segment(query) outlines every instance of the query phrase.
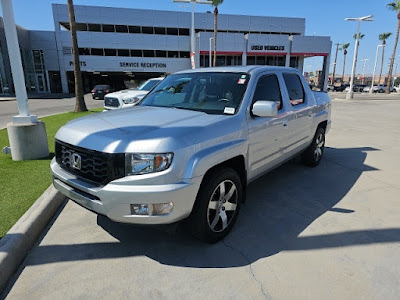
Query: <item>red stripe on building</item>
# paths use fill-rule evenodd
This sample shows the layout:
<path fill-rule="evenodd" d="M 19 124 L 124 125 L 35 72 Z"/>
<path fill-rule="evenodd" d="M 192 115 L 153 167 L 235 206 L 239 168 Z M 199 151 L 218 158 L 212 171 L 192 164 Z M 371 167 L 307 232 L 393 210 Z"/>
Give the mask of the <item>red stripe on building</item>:
<path fill-rule="evenodd" d="M 292 51 L 291 56 L 327 56 L 330 54 L 328 53 L 307 53 L 303 52 L 297 53 L 293 52 Z"/>
<path fill-rule="evenodd" d="M 243 53 L 244 52 L 230 51 L 217 51 L 217 55 L 242 55 Z M 200 54 L 205 54 L 209 55 L 209 51 L 199 51 Z M 212 56 L 214 52 L 212 50 Z"/>

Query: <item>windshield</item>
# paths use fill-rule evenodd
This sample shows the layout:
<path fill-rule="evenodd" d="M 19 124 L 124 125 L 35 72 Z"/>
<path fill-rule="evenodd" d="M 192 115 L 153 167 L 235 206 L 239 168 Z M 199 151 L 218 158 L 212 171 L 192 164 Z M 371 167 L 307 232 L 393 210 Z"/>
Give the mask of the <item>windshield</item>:
<path fill-rule="evenodd" d="M 194 110 L 212 114 L 235 114 L 240 105 L 248 83 L 249 75 L 245 73 L 205 72 L 194 73 L 170 75 L 157 86 L 143 101 L 141 105 L 151 106 L 167 107 Z"/>
<path fill-rule="evenodd" d="M 137 90 L 150 91 L 155 85 L 161 81 L 162 80 L 152 79 L 154 80 L 149 80 L 140 85 L 137 89 Z"/>

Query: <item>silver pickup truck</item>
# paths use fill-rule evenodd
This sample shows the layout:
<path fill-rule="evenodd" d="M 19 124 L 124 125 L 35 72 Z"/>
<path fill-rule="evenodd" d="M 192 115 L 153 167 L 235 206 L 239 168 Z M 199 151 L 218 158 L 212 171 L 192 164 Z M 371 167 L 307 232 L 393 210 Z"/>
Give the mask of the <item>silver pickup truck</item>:
<path fill-rule="evenodd" d="M 185 219 L 193 235 L 203 241 L 215 242 L 223 238 L 233 227 L 245 197 L 247 184 L 300 153 L 305 165 L 318 166 L 324 152 L 325 136 L 330 127 L 331 102 L 326 93 L 312 92 L 298 70 L 292 68 L 250 66 L 246 67 L 208 68 L 180 72 L 170 75 L 154 88 L 142 101 L 140 105 L 122 110 L 96 114 L 69 122 L 56 133 L 56 153 L 51 165 L 54 186 L 65 195 L 86 208 L 117 222 L 141 224 L 163 224 L 172 223 Z"/>

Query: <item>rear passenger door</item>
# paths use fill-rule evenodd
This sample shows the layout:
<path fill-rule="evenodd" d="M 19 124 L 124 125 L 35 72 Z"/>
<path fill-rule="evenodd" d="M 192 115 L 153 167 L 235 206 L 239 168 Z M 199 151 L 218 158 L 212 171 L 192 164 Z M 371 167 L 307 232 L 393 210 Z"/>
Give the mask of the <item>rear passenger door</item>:
<path fill-rule="evenodd" d="M 294 73 L 283 73 L 283 76 L 292 112 L 294 113 L 293 118 L 291 118 L 288 124 L 290 134 L 288 135 L 289 142 L 285 153 L 293 153 L 306 146 L 311 137 L 310 136 L 310 130 L 312 126 L 312 108 L 309 100 L 306 95 L 302 82 L 298 74 Z"/>
<path fill-rule="evenodd" d="M 288 117 L 281 93 L 281 89 L 278 78 L 276 74 L 265 74 L 259 77 L 257 83 L 250 107 L 250 113 L 248 117 L 249 143 L 249 172 L 250 178 L 257 177 L 278 163 L 283 159 L 283 152 L 286 147 L 288 131 L 287 124 Z M 251 114 L 252 107 L 255 102 L 260 100 L 267 101 L 276 101 L 278 109 L 278 115 L 275 117 L 258 117 Z"/>

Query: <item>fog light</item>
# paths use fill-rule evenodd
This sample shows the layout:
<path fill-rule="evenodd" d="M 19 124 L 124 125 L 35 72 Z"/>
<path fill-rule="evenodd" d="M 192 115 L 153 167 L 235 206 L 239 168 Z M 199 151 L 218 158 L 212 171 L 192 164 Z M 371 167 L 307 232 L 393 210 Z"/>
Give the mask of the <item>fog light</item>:
<path fill-rule="evenodd" d="M 153 204 L 152 215 L 164 215 L 168 214 L 172 211 L 173 207 L 173 202 L 168 202 L 170 203 L 165 203 Z"/>
<path fill-rule="evenodd" d="M 149 215 L 149 208 L 147 204 L 131 204 L 131 214 L 134 215 Z"/>

